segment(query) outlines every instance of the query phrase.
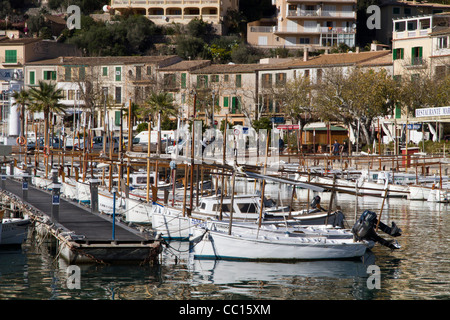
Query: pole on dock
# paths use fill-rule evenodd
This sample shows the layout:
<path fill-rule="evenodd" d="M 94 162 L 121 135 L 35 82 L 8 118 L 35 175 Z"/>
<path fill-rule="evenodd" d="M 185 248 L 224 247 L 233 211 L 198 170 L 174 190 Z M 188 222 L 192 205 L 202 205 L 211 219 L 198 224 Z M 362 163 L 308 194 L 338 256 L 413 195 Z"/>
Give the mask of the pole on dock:
<path fill-rule="evenodd" d="M 112 239 L 114 242 L 115 238 L 115 220 L 116 202 L 116 193 L 117 189 L 115 187 L 112 189 L 113 195 L 113 206 L 112 223 Z"/>
<path fill-rule="evenodd" d="M 98 179 L 90 179 L 90 184 L 91 204 L 91 213 L 98 213 L 98 187 L 100 180 Z"/>
<path fill-rule="evenodd" d="M 54 169 L 53 168 L 51 172 L 52 174 L 52 207 L 51 216 L 52 220 L 57 221 L 59 220 L 59 216 L 60 196 L 61 184 L 58 183 L 58 170 Z"/>
<path fill-rule="evenodd" d="M 7 167 L 3 166 L 1 168 L 1 187 L 4 191 L 5 188 L 6 174 Z"/>
<path fill-rule="evenodd" d="M 28 190 L 29 176 L 29 172 L 28 168 L 27 168 L 22 177 L 23 177 L 22 186 L 22 198 L 24 201 L 28 201 Z"/>

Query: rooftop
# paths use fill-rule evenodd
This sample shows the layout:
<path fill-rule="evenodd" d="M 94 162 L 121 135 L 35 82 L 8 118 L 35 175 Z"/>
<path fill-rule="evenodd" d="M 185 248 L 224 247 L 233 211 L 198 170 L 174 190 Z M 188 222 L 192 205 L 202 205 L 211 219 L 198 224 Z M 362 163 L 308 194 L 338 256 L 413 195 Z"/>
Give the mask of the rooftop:
<path fill-rule="evenodd" d="M 175 55 L 170 56 L 116 56 L 94 57 L 58 57 L 58 58 L 42 60 L 28 63 L 28 64 L 33 65 L 46 65 L 50 64 L 55 65 L 89 65 L 93 66 L 100 65 L 130 64 L 143 63 L 157 63 L 179 57 Z"/>

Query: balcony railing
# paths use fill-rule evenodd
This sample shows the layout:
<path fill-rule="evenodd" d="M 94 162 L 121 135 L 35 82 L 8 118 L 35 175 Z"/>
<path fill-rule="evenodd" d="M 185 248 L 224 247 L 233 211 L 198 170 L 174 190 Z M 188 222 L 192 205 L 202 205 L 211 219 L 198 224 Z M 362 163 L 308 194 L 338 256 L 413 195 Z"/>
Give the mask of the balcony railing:
<path fill-rule="evenodd" d="M 308 28 L 304 28 L 300 26 L 296 27 L 298 28 L 292 27 L 287 27 L 283 28 L 273 27 L 273 31 L 270 32 L 281 33 L 330 33 L 336 34 L 351 33 L 355 33 L 356 29 L 348 27 L 322 27 Z"/>
<path fill-rule="evenodd" d="M 317 10 L 303 10 L 299 11 L 295 10 L 290 10 L 289 9 L 287 18 L 294 18 L 299 17 L 297 18 L 312 17 L 325 17 L 330 18 L 328 17 L 341 18 L 356 18 L 356 13 L 354 12 L 329 11 Z"/>
<path fill-rule="evenodd" d="M 429 29 L 424 29 L 410 30 L 394 31 L 393 34 L 393 39 L 401 39 L 419 37 L 423 37 L 428 35 L 432 30 L 431 28 Z"/>
<path fill-rule="evenodd" d="M 205 4 L 212 5 L 218 5 L 220 0 L 112 0 L 111 3 L 112 6 L 134 6 L 145 5 L 149 6 L 156 5 L 200 5 Z"/>

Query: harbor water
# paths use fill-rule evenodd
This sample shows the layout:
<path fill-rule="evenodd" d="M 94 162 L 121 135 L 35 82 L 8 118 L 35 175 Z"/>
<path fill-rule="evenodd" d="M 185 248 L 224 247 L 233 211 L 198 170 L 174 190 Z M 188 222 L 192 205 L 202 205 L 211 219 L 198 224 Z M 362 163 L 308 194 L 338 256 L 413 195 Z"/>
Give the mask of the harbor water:
<path fill-rule="evenodd" d="M 31 238 L 19 250 L 5 249 L 0 250 L 0 300 L 14 299 L 47 300 L 201 300 L 246 299 L 295 300 L 325 299 L 339 300 L 450 300 L 450 214 L 449 205 L 422 201 L 411 201 L 404 199 L 387 199 L 384 205 L 381 220 L 389 225 L 393 221 L 403 230 L 402 235 L 397 239 L 402 247 L 395 252 L 378 244 L 361 260 L 329 261 L 306 261 L 291 263 L 195 260 L 190 256 L 188 242 L 171 242 L 165 248 L 160 265 L 106 265 L 100 264 L 80 265 L 78 287 L 69 281 L 72 274 L 66 262 L 44 245 Z M 383 199 L 371 197 L 360 197 L 355 211 L 355 196 L 337 194 L 336 203 L 346 215 L 346 222 L 350 228 L 358 216 L 366 209 L 374 211 L 379 215 Z M 286 205 L 291 191 L 287 188 L 282 188 L 281 197 L 273 190 L 266 193 Z M 322 205 L 327 208 L 329 195 L 324 193 Z M 373 270 L 379 271 L 375 280 Z"/>

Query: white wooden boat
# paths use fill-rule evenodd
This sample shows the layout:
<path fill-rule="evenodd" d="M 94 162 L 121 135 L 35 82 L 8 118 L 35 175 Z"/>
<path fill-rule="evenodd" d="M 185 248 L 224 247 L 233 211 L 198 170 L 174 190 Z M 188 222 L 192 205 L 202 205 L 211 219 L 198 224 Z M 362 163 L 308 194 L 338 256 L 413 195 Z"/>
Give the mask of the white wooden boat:
<path fill-rule="evenodd" d="M 190 213 L 188 218 L 186 211 L 184 215 L 182 208 L 166 206 L 156 202 L 154 202 L 150 211 L 152 218 L 152 228 L 164 238 L 167 239 L 187 240 L 192 233 L 191 227 L 203 224 L 207 220 L 220 220 L 220 205 L 221 201 L 220 196 L 210 196 L 201 198 L 198 207 Z M 328 224 L 333 224 L 337 215 L 337 212 L 331 212 L 329 216 L 327 212 L 322 212 L 309 214 L 305 211 L 291 212 L 292 218 L 287 220 L 289 212 L 268 207 L 263 210 L 263 221 L 266 223 L 275 223 L 279 222 L 287 224 L 306 225 L 323 225 L 328 220 Z M 234 197 L 233 206 L 234 209 L 232 219 L 236 222 L 249 222 L 253 223 L 259 220 L 260 212 L 260 196 L 250 195 L 238 195 Z M 231 197 L 224 197 L 223 201 L 222 220 L 230 220 L 230 213 Z"/>
<path fill-rule="evenodd" d="M 83 182 L 79 181 L 76 181 L 77 199 L 79 203 L 81 203 L 90 204 L 91 196 L 90 188 L 90 184 L 88 183 Z"/>
<path fill-rule="evenodd" d="M 28 218 L 23 219 L 21 218 L 4 218 L 0 217 L 0 245 L 3 246 L 16 245 L 20 245 L 26 240 L 28 232 L 28 227 L 31 223 Z"/>
<path fill-rule="evenodd" d="M 125 198 L 125 209 L 124 213 L 125 221 L 130 222 L 141 224 L 152 224 L 152 217 L 151 212 L 152 204 L 137 199 L 129 198 Z"/>
<path fill-rule="evenodd" d="M 100 188 L 98 191 L 98 208 L 99 212 L 106 214 L 113 214 L 114 208 L 115 210 L 115 214 L 122 214 L 124 210 L 122 209 L 125 207 L 124 200 L 118 195 L 120 194 L 116 194 L 116 198 L 115 201 L 114 200 L 114 195 L 106 190 L 102 190 Z M 114 207 L 114 202 L 115 202 L 115 208 Z"/>
<path fill-rule="evenodd" d="M 78 194 L 77 190 L 76 183 L 75 179 L 69 178 L 65 178 L 63 183 L 62 184 L 61 194 L 67 198 L 73 200 L 77 200 L 78 198 Z"/>
<path fill-rule="evenodd" d="M 450 202 L 450 192 L 449 185 L 443 185 L 443 187 L 442 188 L 436 187 L 431 189 L 427 199 L 428 202 L 446 203 Z"/>
<path fill-rule="evenodd" d="M 334 259 L 345 259 L 362 257 L 371 244 L 368 242 L 354 242 L 353 239 L 331 239 L 319 234 L 315 235 L 311 235 L 297 234 L 289 232 L 284 233 L 276 232 L 250 227 L 247 228 L 243 225 L 238 228 L 233 225 L 231 235 L 217 227 L 220 223 L 209 221 L 206 228 L 193 227 L 193 239 L 194 243 L 192 251 L 195 259 L 251 260 L 266 261 L 287 260 L 311 260 Z"/>

